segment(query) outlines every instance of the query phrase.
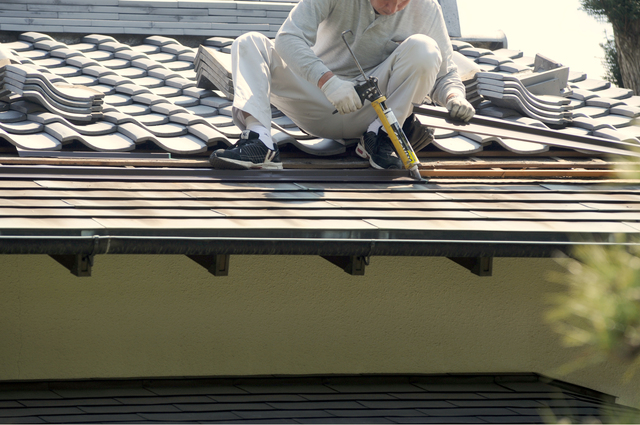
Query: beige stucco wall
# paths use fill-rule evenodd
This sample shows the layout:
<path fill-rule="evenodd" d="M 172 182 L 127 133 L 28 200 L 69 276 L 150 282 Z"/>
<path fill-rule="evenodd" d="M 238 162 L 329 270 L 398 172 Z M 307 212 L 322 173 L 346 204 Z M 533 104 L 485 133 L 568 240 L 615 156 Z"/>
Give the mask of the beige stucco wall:
<path fill-rule="evenodd" d="M 638 403 L 639 384 L 621 384 L 623 367 L 613 364 L 561 376 L 554 370 L 576 354 L 562 347 L 542 319 L 546 294 L 558 288 L 545 280 L 545 270 L 558 268 L 551 259 L 495 259 L 494 277 L 480 278 L 445 258 L 373 257 L 364 277 L 352 277 L 319 257 L 232 256 L 230 277 L 215 277 L 185 256 L 129 256 L 105 255 L 96 257 L 92 278 L 76 278 L 48 256 L 0 256 L 1 283 L 0 312 L 0 380 L 111 377 L 355 373 L 534 372 L 542 373 L 621 397 L 622 403 Z"/>

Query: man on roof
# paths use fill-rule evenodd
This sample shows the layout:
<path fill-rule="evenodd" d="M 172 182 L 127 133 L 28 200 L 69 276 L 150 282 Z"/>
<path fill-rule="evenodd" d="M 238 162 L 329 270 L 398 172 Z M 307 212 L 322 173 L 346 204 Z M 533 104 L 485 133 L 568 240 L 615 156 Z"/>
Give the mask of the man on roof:
<path fill-rule="evenodd" d="M 361 138 L 355 152 L 368 160 L 375 169 L 404 168 L 373 107 L 364 107 L 353 86 L 363 82 L 362 77 L 341 36 L 343 31 L 352 30 L 350 44 L 366 75 L 376 77 L 387 104 L 404 128 L 414 126 L 413 105 L 422 103 L 426 97 L 448 108 L 451 118 L 469 121 L 476 111 L 465 99 L 465 90 L 452 58 L 453 52 L 441 8 L 437 0 L 300 0 L 281 27 L 274 42 L 258 32 L 247 33 L 235 40 L 232 46 L 232 69 L 234 86 L 233 118 L 235 124 L 244 132 L 235 147 L 215 151 L 209 159 L 213 167 L 231 169 L 282 169 L 278 148 L 271 136 L 271 104 L 280 110 L 300 128 L 320 138 L 338 139 Z"/>

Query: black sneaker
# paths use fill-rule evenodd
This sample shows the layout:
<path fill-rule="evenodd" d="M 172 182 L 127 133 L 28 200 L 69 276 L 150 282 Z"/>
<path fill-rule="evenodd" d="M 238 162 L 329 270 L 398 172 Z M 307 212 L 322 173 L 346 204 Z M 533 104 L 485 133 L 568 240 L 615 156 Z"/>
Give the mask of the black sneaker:
<path fill-rule="evenodd" d="M 227 149 L 218 149 L 211 154 L 209 161 L 213 168 L 222 169 L 282 169 L 283 167 L 279 155 L 279 151 L 276 144 L 274 150 L 269 149 L 259 138 L 258 133 L 246 129 L 242 134 L 240 139 L 235 146 Z"/>
<path fill-rule="evenodd" d="M 356 148 L 356 153 L 361 157 L 369 160 L 371 166 L 377 169 L 400 169 L 404 168 L 403 164 L 396 152 L 391 140 L 387 134 L 381 127 L 378 131 L 377 135 L 373 132 L 365 132 L 361 138 L 359 143 Z"/>

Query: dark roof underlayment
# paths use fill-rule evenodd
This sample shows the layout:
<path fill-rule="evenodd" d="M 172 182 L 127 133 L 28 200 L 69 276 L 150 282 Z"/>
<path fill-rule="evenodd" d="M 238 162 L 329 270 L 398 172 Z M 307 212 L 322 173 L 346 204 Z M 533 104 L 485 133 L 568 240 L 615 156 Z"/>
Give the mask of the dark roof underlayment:
<path fill-rule="evenodd" d="M 555 423 L 563 419 L 578 423 L 633 423 L 639 411 L 615 403 L 614 397 L 561 381 L 548 379 L 540 374 L 382 375 L 352 375 L 170 379 L 52 381 L 0 383 L 0 422 L 6 423 L 328 423 Z"/>
<path fill-rule="evenodd" d="M 629 168 L 640 147 L 640 97 L 547 58 L 511 49 L 499 37 L 469 40 L 459 37 L 455 16 L 446 16 L 460 72 L 478 114 L 467 126 L 450 122 L 442 109 L 425 105 L 415 108 L 419 121 L 435 129 L 435 140 L 418 152 L 424 183 L 410 179 L 407 173 L 373 169 L 353 153 L 354 140 L 338 141 L 310 137 L 277 110 L 273 111 L 273 134 L 280 147 L 285 170 L 277 172 L 211 170 L 207 158 L 214 149 L 234 144 L 241 133 L 230 118 L 233 83 L 229 71 L 229 46 L 233 37 L 254 29 L 272 37 L 295 2 L 219 1 L 175 1 L 109 0 L 96 7 L 73 0 L 23 0 L 0 4 L 0 48 L 5 58 L 0 105 L 0 253 L 36 253 L 52 255 L 78 275 L 87 275 L 95 255 L 114 253 L 185 254 L 211 270 L 235 254 L 281 254 L 322 255 L 352 272 L 362 273 L 366 257 L 376 255 L 434 255 L 451 257 L 477 273 L 489 274 L 493 256 L 548 256 L 579 243 L 616 243 L 615 234 L 625 234 L 630 243 L 637 243 L 640 232 L 640 186 L 637 180 L 622 180 L 613 167 Z"/>

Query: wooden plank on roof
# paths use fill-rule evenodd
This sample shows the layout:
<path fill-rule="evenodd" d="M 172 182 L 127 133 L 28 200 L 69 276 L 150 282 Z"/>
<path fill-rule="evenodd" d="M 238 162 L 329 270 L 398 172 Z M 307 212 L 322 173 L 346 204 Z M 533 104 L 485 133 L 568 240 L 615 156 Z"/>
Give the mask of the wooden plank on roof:
<path fill-rule="evenodd" d="M 640 223 L 635 222 L 624 222 L 624 224 L 629 225 L 627 226 L 631 227 L 639 232 L 640 232 Z"/>
<path fill-rule="evenodd" d="M 515 201 L 542 201 L 551 202 L 555 201 L 564 202 L 570 201 L 575 202 L 587 202 L 591 201 L 610 202 L 640 202 L 640 194 L 619 194 L 615 193 L 607 194 L 583 192 L 585 193 L 569 193 L 549 192 L 531 193 L 521 192 L 511 193 L 489 192 L 479 192 L 475 193 L 471 192 L 460 193 L 448 192 L 437 192 L 446 199 L 461 201 L 466 200 L 470 201 L 473 200 Z"/>
<path fill-rule="evenodd" d="M 164 217 L 168 218 L 193 217 L 205 218 L 222 217 L 222 215 L 208 208 L 204 209 L 171 209 L 139 208 L 135 209 L 125 208 L 84 209 L 80 208 L 6 208 L 0 207 L 0 217 L 83 217 L 87 218 L 100 217 Z"/>
<path fill-rule="evenodd" d="M 372 210 L 360 209 L 323 209 L 301 210 L 279 209 L 260 209 L 256 210 L 232 209 L 216 209 L 214 210 L 228 217 L 257 218 L 287 218 L 291 217 L 329 219 L 347 218 L 360 219 L 370 218 L 411 219 L 444 218 L 469 219 L 477 219 L 479 216 L 471 212 L 459 210 L 386 210 L 376 209 Z"/>
<path fill-rule="evenodd" d="M 635 228 L 624 223 L 595 221 L 535 221 L 525 222 L 510 220 L 414 220 L 410 221 L 404 220 L 392 220 L 366 219 L 368 223 L 382 230 L 430 230 L 440 232 L 444 231 L 493 232 L 496 237 L 502 232 L 509 232 L 532 233 L 538 232 L 577 233 L 640 233 L 640 228 Z"/>
<path fill-rule="evenodd" d="M 5 188 L 38 188 L 38 186 L 35 182 L 31 181 L 23 180 L 0 180 L 0 189 Z"/>
<path fill-rule="evenodd" d="M 608 211 L 640 211 L 640 202 L 636 203 L 614 203 L 592 202 L 583 202 L 582 205 L 592 209 Z"/>
<path fill-rule="evenodd" d="M 190 197 L 184 193 L 177 191 L 166 191 L 162 192 L 154 191 L 142 191 L 92 190 L 69 190 L 67 191 L 55 190 L 42 189 L 26 189 L 10 190 L 8 189 L 0 190 L 0 198 L 76 198 L 110 198 L 117 199 L 121 198 L 132 199 L 157 198 L 163 198 L 186 199 Z"/>
<path fill-rule="evenodd" d="M 245 191 L 252 190 L 285 191 L 296 191 L 305 190 L 292 183 L 238 183 L 230 182 L 226 183 L 218 182 L 162 182 L 108 181 L 94 181 L 86 180 L 82 181 L 74 180 L 36 180 L 35 183 L 41 187 L 53 189 L 89 189 L 112 190 L 134 190 L 149 191 L 153 190 L 172 191 L 195 190 L 222 191 Z"/>
<path fill-rule="evenodd" d="M 243 192 L 216 192 L 204 191 L 200 192 L 186 191 L 183 193 L 195 199 L 265 199 L 272 198 L 297 200 L 298 199 L 319 199 L 322 195 L 317 193 L 308 191 L 283 191 L 273 192 L 267 191 L 261 192 L 257 191 Z"/>
<path fill-rule="evenodd" d="M 321 182 L 317 183 L 311 182 L 303 182 L 301 183 L 296 183 L 297 186 L 306 190 L 317 191 L 356 191 L 360 192 L 401 191 L 424 191 L 433 189 L 430 185 L 422 183 L 346 183 L 341 183 Z"/>
<path fill-rule="evenodd" d="M 179 199 L 171 200 L 151 199 L 147 200 L 143 199 L 117 200 L 118 199 L 66 198 L 63 200 L 71 206 L 78 207 L 105 208 L 163 208 L 184 209 L 199 208 L 197 209 L 210 208 L 216 205 L 192 199 Z"/>
<path fill-rule="evenodd" d="M 0 207 L 8 206 L 13 207 L 49 207 L 70 208 L 73 206 L 61 200 L 55 199 L 19 199 L 21 198 L 12 199 L 0 198 Z"/>
<path fill-rule="evenodd" d="M 548 211 L 498 210 L 490 211 L 470 210 L 479 217 L 494 219 L 525 220 L 564 220 L 571 221 L 582 220 L 612 222 L 610 221 L 640 220 L 640 214 L 637 212 L 621 212 L 575 211 L 571 212 L 555 211 Z"/>
<path fill-rule="evenodd" d="M 391 209 L 395 210 L 408 209 L 447 210 L 468 210 L 472 209 L 485 210 L 541 210 L 564 211 L 588 211 L 593 210 L 588 207 L 578 202 L 572 203 L 559 203 L 517 202 L 499 202 L 491 201 L 453 202 L 445 200 L 439 201 L 427 201 L 423 202 L 419 201 L 391 201 L 387 202 L 371 201 L 343 201 L 331 200 L 330 203 L 342 208 L 353 209 Z"/>
<path fill-rule="evenodd" d="M 101 229 L 104 227 L 92 219 L 84 218 L 41 218 L 35 217 L 31 218 L 27 217 L 12 217 L 10 218 L 0 217 L 0 229 L 49 229 L 54 230 L 65 229 L 91 230 L 96 229 Z"/>
<path fill-rule="evenodd" d="M 181 229 L 196 229 L 259 230 L 269 229 L 280 230 L 340 230 L 350 231 L 355 230 L 372 230 L 376 228 L 362 220 L 344 220 L 286 219 L 243 219 L 223 218 L 201 219 L 146 219 L 128 218 L 124 219 L 116 218 L 95 218 L 96 222 L 108 229 L 153 229 L 158 230 Z"/>
<path fill-rule="evenodd" d="M 62 217 L 60 216 L 69 217 L 91 217 L 91 215 L 81 210 L 74 208 L 10 208 L 0 206 L 0 217 Z"/>
<path fill-rule="evenodd" d="M 471 177 L 482 178 L 534 178 L 549 177 L 580 178 L 614 178 L 620 175 L 619 171 L 611 170 L 590 170 L 568 169 L 557 170 L 527 169 L 514 170 L 508 169 L 488 169 L 476 170 L 454 169 L 438 169 L 428 170 L 420 169 L 420 176 L 427 178 L 436 177 L 459 178 Z"/>

